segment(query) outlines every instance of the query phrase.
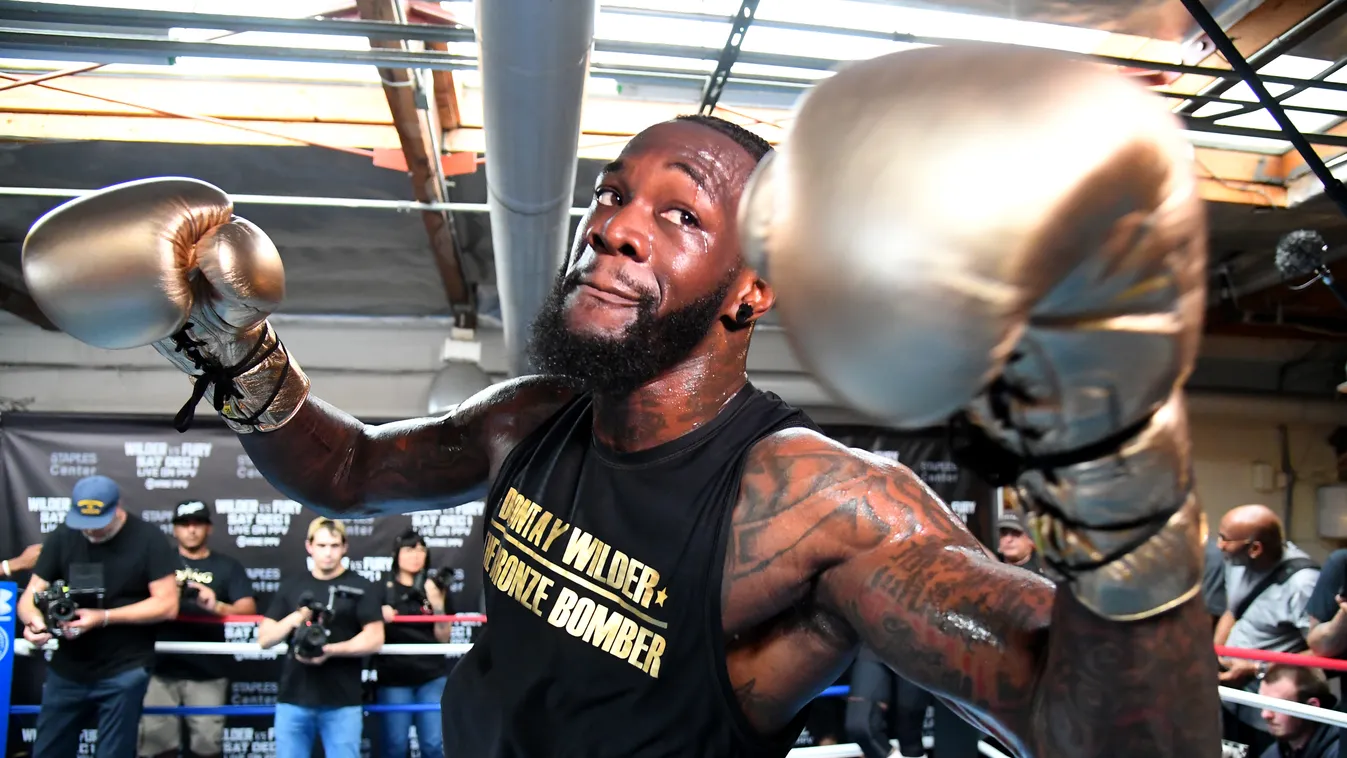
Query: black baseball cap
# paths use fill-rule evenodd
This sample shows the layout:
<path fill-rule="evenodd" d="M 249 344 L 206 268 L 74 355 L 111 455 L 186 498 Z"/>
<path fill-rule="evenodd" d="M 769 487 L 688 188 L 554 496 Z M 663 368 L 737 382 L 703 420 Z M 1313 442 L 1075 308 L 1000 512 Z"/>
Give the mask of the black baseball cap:
<path fill-rule="evenodd" d="M 1022 520 L 1019 515 L 1012 512 L 1007 512 L 1002 515 L 998 521 L 998 529 L 1014 531 L 1022 534 L 1027 533 Z"/>
<path fill-rule="evenodd" d="M 179 503 L 176 507 L 172 523 L 176 525 L 192 523 L 211 524 L 211 515 L 209 507 L 203 500 L 190 500 Z"/>

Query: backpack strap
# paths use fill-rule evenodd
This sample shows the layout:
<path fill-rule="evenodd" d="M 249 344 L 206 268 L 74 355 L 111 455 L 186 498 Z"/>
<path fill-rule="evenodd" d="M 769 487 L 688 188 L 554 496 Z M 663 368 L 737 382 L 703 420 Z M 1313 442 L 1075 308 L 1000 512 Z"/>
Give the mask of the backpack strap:
<path fill-rule="evenodd" d="M 1306 568 L 1318 568 L 1316 562 L 1307 557 L 1296 557 L 1285 560 L 1270 572 L 1246 595 L 1239 602 L 1231 611 L 1236 620 L 1240 619 L 1259 596 L 1272 585 L 1283 583 L 1296 573 Z"/>

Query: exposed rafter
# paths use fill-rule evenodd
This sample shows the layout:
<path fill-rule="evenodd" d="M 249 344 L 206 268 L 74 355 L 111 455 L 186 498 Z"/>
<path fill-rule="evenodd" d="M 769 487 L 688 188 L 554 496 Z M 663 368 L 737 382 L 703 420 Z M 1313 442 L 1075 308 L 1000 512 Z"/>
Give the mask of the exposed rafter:
<path fill-rule="evenodd" d="M 741 47 L 748 28 L 753 21 L 757 10 L 758 0 L 742 0 L 738 13 L 732 18 L 730 33 L 717 61 L 716 68 L 708 79 L 702 95 L 699 110 L 702 115 L 711 115 L 714 110 L 729 79 L 732 68 L 738 59 Z"/>
<path fill-rule="evenodd" d="M 379 72 L 412 183 L 415 199 L 420 202 L 446 202 L 446 196 L 439 143 L 442 133 L 437 108 L 433 107 L 434 93 L 424 91 L 422 84 L 428 80 L 418 80 L 413 70 L 380 68 Z M 421 215 L 427 231 L 433 256 L 449 302 L 463 326 L 475 327 L 475 304 L 473 294 L 463 270 L 452 214 L 441 211 L 422 211 Z M 402 14 L 394 4 L 402 0 L 356 0 L 360 16 L 368 20 L 383 22 L 398 22 Z M 402 50 L 403 42 L 370 38 L 371 48 Z"/>

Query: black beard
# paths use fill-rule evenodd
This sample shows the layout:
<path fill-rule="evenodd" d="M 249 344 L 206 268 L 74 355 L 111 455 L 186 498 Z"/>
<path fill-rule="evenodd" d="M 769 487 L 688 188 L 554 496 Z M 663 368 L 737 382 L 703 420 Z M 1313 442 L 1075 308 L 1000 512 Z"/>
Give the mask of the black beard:
<path fill-rule="evenodd" d="M 565 377 L 575 381 L 584 390 L 608 396 L 625 397 L 685 359 L 711 330 L 737 273 L 732 271 L 714 291 L 675 311 L 661 316 L 656 313 L 657 304 L 652 296 L 642 296 L 636 306 L 636 318 L 618 338 L 609 338 L 577 334 L 568 329 L 565 320 L 565 299 L 578 285 L 579 275 L 562 272 L 557 278 L 552 290 L 533 323 L 528 353 L 535 369 L 545 374 Z"/>

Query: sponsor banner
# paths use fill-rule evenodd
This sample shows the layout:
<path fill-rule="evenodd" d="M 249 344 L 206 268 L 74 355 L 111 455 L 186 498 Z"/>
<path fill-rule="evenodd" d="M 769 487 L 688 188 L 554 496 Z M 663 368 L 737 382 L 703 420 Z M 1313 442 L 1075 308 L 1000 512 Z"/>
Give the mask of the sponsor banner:
<path fill-rule="evenodd" d="M 98 473 L 117 481 L 125 509 L 159 528 L 171 539 L 171 520 L 177 502 L 196 499 L 208 503 L 213 514 L 211 551 L 233 556 L 243 564 L 260 609 L 265 609 L 284 578 L 309 571 L 305 545 L 307 526 L 317 514 L 277 491 L 262 477 L 234 434 L 218 421 L 201 416 L 186 434 L 175 432 L 168 417 L 101 417 L 7 413 L 0 424 L 0 461 L 3 467 L 3 510 L 0 514 L 0 555 L 14 557 L 28 544 L 40 542 L 65 519 L 75 481 Z M 481 611 L 481 572 L 464 569 L 480 564 L 482 502 L 441 511 L 345 520 L 349 542 L 347 568 L 377 583 L 392 569 L 392 540 L 408 526 L 419 530 L 430 547 L 431 567 L 452 569 L 452 607 L 461 612 Z M 226 702 L 233 705 L 274 705 L 280 664 L 275 653 L 230 656 L 231 683 Z M 271 717 L 230 717 L 225 727 L 226 756 L 273 756 Z M 39 704 L 45 665 L 44 659 L 21 657 L 15 662 L 13 704 Z M 36 716 L 12 717 L 8 726 L 10 755 L 33 743 Z M 226 641 L 253 642 L 257 627 L 248 623 L 225 624 Z M 97 732 L 90 723 L 81 741 L 81 754 L 93 755 Z M 455 627 L 453 642 L 470 642 L 477 623 Z M 370 689 L 375 685 L 372 670 L 365 675 Z M 378 734 L 372 717 L 366 735 Z"/>

